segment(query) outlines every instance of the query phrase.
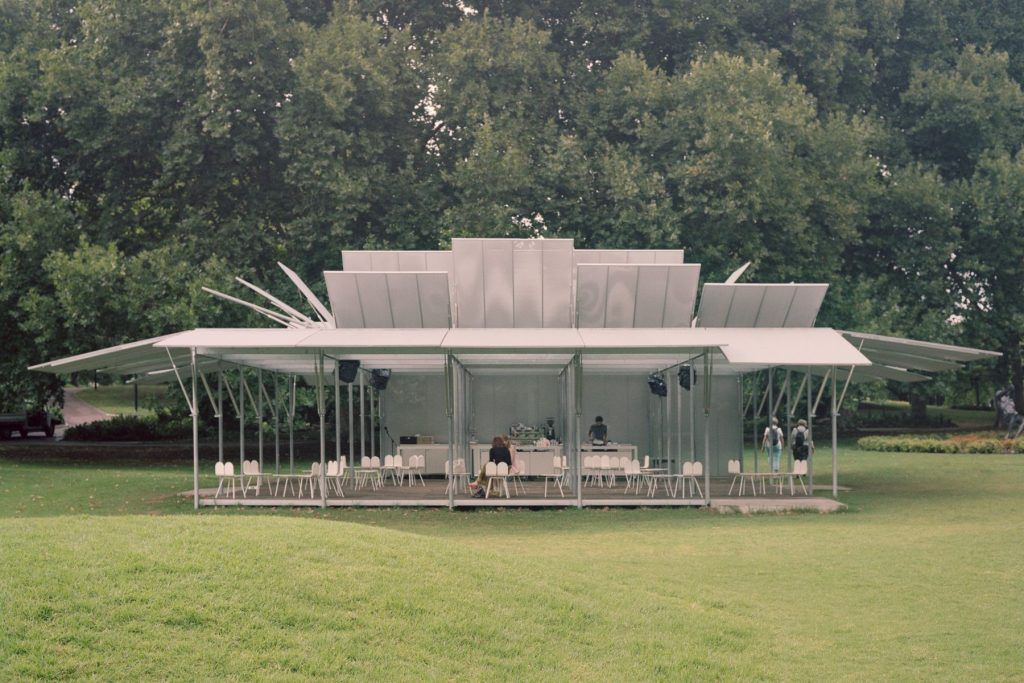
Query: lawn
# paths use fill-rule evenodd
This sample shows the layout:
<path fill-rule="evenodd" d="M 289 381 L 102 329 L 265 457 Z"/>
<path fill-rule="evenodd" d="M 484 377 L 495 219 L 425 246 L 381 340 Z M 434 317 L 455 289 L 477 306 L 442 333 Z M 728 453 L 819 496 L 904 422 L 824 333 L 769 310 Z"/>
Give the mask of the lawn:
<path fill-rule="evenodd" d="M 1020 635 L 1024 632 L 1024 456 L 880 454 L 843 449 L 839 464 L 850 510 L 846 513 L 740 516 L 693 510 L 496 511 L 467 513 L 420 510 L 208 510 L 198 514 L 171 493 L 190 487 L 191 471 L 181 458 L 149 465 L 144 454 L 124 459 L 125 449 L 71 464 L 46 450 L 15 452 L 7 445 L 0 455 L 0 679 L 91 677 L 104 679 L 333 678 L 560 680 L 703 679 L 1016 679 L 1024 669 Z"/>
<path fill-rule="evenodd" d="M 95 387 L 91 385 L 76 388 L 77 397 L 99 409 L 111 414 L 129 414 L 150 415 L 154 414 L 152 406 L 167 397 L 168 386 L 162 385 L 139 385 L 138 389 L 139 401 L 139 409 L 136 414 L 134 403 L 134 385 L 114 384 Z"/>

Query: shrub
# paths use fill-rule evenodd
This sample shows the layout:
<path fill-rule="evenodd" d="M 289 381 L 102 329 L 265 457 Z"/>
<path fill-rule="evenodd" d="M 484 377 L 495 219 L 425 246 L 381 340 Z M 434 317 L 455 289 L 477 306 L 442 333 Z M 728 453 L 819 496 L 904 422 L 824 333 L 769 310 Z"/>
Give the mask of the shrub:
<path fill-rule="evenodd" d="M 1004 453 L 1003 443 L 1000 439 L 988 438 L 986 439 L 981 439 L 965 442 L 962 447 L 962 452 L 967 453 L 979 454 Z"/>
<path fill-rule="evenodd" d="M 885 452 L 924 453 L 958 453 L 960 449 L 956 443 L 948 439 L 929 436 L 897 435 L 899 436 L 873 436 L 863 437 L 857 441 L 858 447 L 864 450 Z"/>
<path fill-rule="evenodd" d="M 187 419 L 177 418 L 166 415 L 152 416 L 118 415 L 106 420 L 89 423 L 68 428 L 65 433 L 65 439 L 76 441 L 143 441 L 166 440 L 185 438 L 191 434 L 191 422 Z"/>

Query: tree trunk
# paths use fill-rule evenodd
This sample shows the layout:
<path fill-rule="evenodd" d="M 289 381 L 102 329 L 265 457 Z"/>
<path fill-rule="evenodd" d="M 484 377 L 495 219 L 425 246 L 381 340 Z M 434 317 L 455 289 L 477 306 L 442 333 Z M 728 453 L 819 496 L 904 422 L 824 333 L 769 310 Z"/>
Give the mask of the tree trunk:
<path fill-rule="evenodd" d="M 909 389 L 909 398 L 911 411 L 910 413 L 912 422 L 916 424 L 924 424 L 927 420 L 926 408 L 927 404 L 926 396 L 923 391 L 916 391 L 914 387 Z"/>
<path fill-rule="evenodd" d="M 1006 349 L 1006 355 L 1010 374 L 1014 389 L 1014 399 L 1018 412 L 1024 411 L 1024 368 L 1022 368 L 1021 343 L 1021 339 L 1019 335 L 1013 335 L 1010 339 L 1009 348 Z"/>

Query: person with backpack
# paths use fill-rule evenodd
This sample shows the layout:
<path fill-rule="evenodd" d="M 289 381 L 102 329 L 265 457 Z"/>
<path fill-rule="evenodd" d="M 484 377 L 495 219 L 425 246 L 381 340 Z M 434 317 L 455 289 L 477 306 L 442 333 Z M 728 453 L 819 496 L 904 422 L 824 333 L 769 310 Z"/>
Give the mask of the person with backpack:
<path fill-rule="evenodd" d="M 791 431 L 790 440 L 791 448 L 794 460 L 807 460 L 809 456 L 812 446 L 806 420 L 800 419 L 795 428 Z"/>
<path fill-rule="evenodd" d="M 783 431 L 779 426 L 778 417 L 772 417 L 770 425 L 765 430 L 762 442 L 762 448 L 769 456 L 772 473 L 779 471 L 781 455 L 782 449 L 784 445 L 784 436 Z"/>

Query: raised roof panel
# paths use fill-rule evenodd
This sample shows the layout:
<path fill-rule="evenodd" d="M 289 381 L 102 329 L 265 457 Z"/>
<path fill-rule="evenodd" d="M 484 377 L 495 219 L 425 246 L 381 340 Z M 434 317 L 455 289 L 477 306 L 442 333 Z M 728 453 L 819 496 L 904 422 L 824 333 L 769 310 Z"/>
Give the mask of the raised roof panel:
<path fill-rule="evenodd" d="M 582 264 L 577 267 L 577 282 L 576 293 L 578 324 L 580 328 L 679 327 L 689 327 L 692 317 L 700 268 L 699 264 Z"/>
<path fill-rule="evenodd" d="M 703 327 L 745 327 L 758 328 L 781 327 L 800 328 L 813 326 L 828 286 L 824 284 L 733 284 L 709 283 L 703 287 L 698 315 L 699 325 Z"/>
<path fill-rule="evenodd" d="M 361 272 L 336 271 L 324 273 L 331 307 L 338 328 L 448 328 L 451 322 L 451 306 L 449 293 L 448 274 L 443 272 Z"/>

